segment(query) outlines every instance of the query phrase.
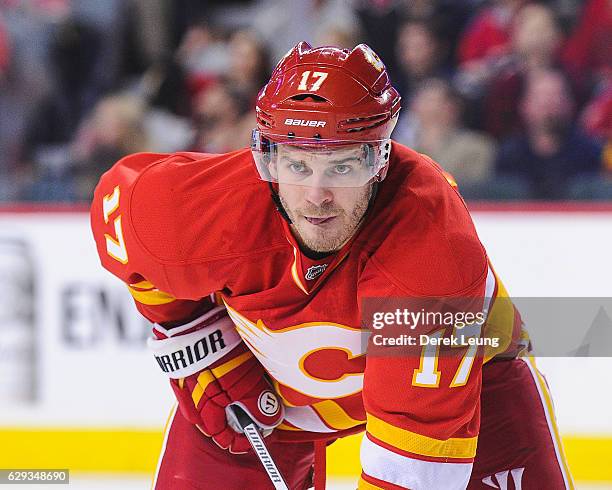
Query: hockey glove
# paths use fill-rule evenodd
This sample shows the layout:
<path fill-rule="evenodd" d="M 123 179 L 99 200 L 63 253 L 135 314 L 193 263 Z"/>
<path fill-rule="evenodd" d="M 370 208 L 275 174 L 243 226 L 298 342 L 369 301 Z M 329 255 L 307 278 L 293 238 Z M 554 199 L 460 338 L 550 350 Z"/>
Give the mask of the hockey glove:
<path fill-rule="evenodd" d="M 228 418 L 228 406 L 238 405 L 245 410 L 267 436 L 282 420 L 284 415 L 283 406 L 267 380 L 263 367 L 243 343 L 224 307 L 217 306 L 191 323 L 170 329 L 155 324 L 153 329 L 156 339 L 149 339 L 149 345 L 161 369 L 168 375 L 182 415 L 196 426 L 219 446 L 233 453 L 244 453 L 250 449 L 250 445 L 238 426 L 233 423 L 233 417 Z"/>

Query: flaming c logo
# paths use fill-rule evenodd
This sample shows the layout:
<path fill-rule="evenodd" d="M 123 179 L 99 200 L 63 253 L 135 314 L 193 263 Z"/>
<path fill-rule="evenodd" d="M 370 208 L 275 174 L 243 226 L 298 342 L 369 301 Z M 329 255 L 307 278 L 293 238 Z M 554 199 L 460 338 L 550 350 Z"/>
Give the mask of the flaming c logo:
<path fill-rule="evenodd" d="M 363 370 L 359 369 L 360 363 L 352 361 L 365 354 L 365 333 L 361 330 L 329 322 L 315 322 L 305 323 L 278 330 L 269 330 L 260 319 L 256 324 L 225 304 L 228 312 L 242 338 L 269 373 L 280 383 L 306 395 L 324 399 L 333 399 L 342 398 L 361 391 L 363 384 Z M 344 361 L 342 372 L 336 370 L 317 373 L 306 365 L 313 356 L 333 357 Z"/>

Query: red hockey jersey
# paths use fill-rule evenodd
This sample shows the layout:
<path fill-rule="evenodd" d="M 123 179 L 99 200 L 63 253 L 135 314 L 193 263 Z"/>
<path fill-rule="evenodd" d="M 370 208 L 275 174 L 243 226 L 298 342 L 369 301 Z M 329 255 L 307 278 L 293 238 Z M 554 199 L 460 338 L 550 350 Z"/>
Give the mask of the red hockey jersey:
<path fill-rule="evenodd" d="M 502 352 L 516 352 L 521 339 L 521 321 L 489 264 L 462 198 L 437 165 L 428 158 L 394 142 L 388 176 L 379 186 L 377 195 L 357 234 L 336 254 L 314 261 L 302 254 L 285 221 L 275 209 L 266 183 L 259 180 L 248 149 L 222 155 L 180 153 L 171 155 L 138 154 L 125 157 L 103 176 L 96 190 L 90 217 L 102 265 L 126 283 L 140 312 L 153 322 L 173 325 L 190 318 L 211 293 L 225 305 L 241 337 L 267 370 L 286 406 L 286 418 L 277 430 L 288 438 L 335 437 L 366 427 L 361 453 L 363 472 L 361 486 L 373 489 L 387 481 L 400 486 L 427 487 L 428 482 L 449 482 L 444 488 L 465 488 L 477 445 L 482 364 Z M 383 329 L 371 327 L 370 309 L 384 308 L 387 299 L 407 298 L 474 298 L 469 309 L 485 313 L 487 335 L 501 338 L 499 347 L 448 347 L 446 355 L 436 346 L 408 345 L 388 351 L 373 345 L 374 334 L 385 336 Z M 406 332 L 435 338 L 452 336 L 453 328 L 419 326 Z M 482 324 L 472 336 L 484 337 Z"/>

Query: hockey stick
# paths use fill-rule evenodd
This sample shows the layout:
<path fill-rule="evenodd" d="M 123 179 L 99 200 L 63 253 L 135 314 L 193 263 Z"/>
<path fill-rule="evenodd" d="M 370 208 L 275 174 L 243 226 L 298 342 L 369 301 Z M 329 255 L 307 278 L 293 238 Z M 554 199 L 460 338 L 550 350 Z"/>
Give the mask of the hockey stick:
<path fill-rule="evenodd" d="M 229 409 L 229 413 L 231 413 L 249 441 L 276 490 L 289 490 L 288 486 L 270 454 L 258 427 L 246 412 L 240 407 L 236 405 L 232 405 Z"/>

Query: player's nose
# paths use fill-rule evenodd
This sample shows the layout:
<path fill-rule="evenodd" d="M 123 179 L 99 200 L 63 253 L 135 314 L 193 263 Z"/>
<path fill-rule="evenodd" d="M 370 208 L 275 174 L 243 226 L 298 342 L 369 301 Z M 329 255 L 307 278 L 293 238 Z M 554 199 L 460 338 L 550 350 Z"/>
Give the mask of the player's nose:
<path fill-rule="evenodd" d="M 333 201 L 333 194 L 329 188 L 316 186 L 309 186 L 305 188 L 304 198 L 310 203 L 316 206 L 320 206 Z"/>

